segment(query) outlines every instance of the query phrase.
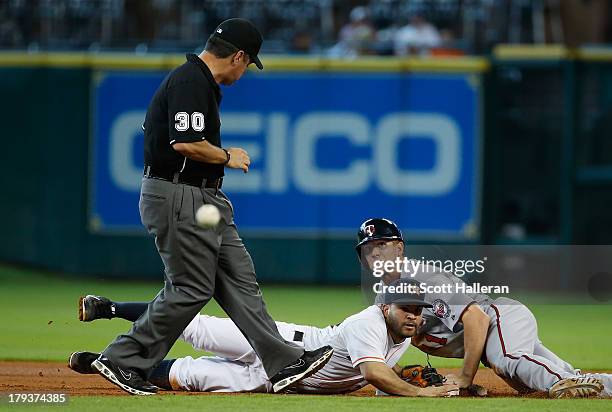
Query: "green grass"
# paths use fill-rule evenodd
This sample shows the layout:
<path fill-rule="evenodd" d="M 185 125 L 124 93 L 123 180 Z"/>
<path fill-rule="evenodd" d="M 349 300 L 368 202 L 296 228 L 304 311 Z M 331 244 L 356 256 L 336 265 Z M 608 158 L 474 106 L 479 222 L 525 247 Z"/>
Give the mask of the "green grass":
<path fill-rule="evenodd" d="M 306 395 L 242 394 L 237 396 L 217 395 L 192 396 L 188 395 L 172 395 L 148 397 L 71 397 L 66 405 L 58 406 L 36 406 L 35 410 L 48 410 L 103 411 L 116 410 L 141 412 L 174 410 L 197 411 L 239 411 L 244 410 L 257 411 L 283 410 L 296 411 L 372 412 L 416 410 L 429 410 L 440 412 L 472 411 L 476 410 L 499 411 L 533 410 L 554 412 L 584 410 L 591 412 L 610 411 L 610 401 L 599 399 L 579 399 L 563 400 L 508 398 L 495 398 L 487 399 L 465 398 L 441 399 L 429 398 L 361 397 Z M 14 406 L 7 406 L 0 403 L 0 409 L 15 410 Z"/>
<path fill-rule="evenodd" d="M 465 398 L 445 399 L 362 397 L 307 395 L 292 395 L 245 394 L 238 396 L 208 395 L 204 396 L 160 396 L 152 398 L 129 398 L 75 397 L 70 400 L 68 406 L 73 410 L 108 411 L 110 404 L 124 411 L 135 411 L 135 412 L 173 409 L 188 410 L 240 411 L 242 410 L 257 411 L 285 410 L 290 411 L 332 411 L 336 412 L 347 411 L 351 412 L 364 411 L 368 412 L 429 410 L 439 412 L 471 411 L 475 410 L 500 411 L 532 410 L 558 412 L 563 411 L 588 410 L 592 412 L 610 410 L 610 400 L 586 399 L 562 400 L 507 398 L 499 399 L 483 399 Z"/>
<path fill-rule="evenodd" d="M 7 321 L 3 326 L 0 341 L 0 359 L 21 360 L 65 360 L 73 350 L 102 350 L 115 336 L 128 330 L 131 324 L 119 319 L 98 321 L 90 323 L 78 322 L 77 304 L 79 296 L 89 293 L 104 295 L 119 301 L 150 301 L 156 294 L 162 285 L 161 281 L 144 283 L 109 281 L 95 281 L 85 278 L 68 278 L 0 266 L 0 312 Z M 363 307 L 359 292 L 348 288 L 323 288 L 296 286 L 263 288 L 264 297 L 269 308 L 276 320 L 324 326 L 336 323 Z M 179 341 L 169 356 L 176 357 L 194 353 L 190 346 Z M 226 316 L 215 302 L 211 301 L 205 308 L 204 312 L 211 315 Z"/>
<path fill-rule="evenodd" d="M 78 321 L 76 303 L 79 296 L 86 293 L 102 294 L 117 300 L 150 300 L 161 286 L 161 282 L 140 283 L 92 280 L 85 278 L 69 278 L 51 274 L 0 266 L 0 310 L 4 320 L 0 337 L 0 360 L 49 360 L 64 361 L 73 350 L 102 350 L 115 336 L 128 330 L 129 323 L 119 320 L 104 320 L 86 324 Z M 202 409 L 235 410 L 248 408 L 253 411 L 280 408 L 291 410 L 393 410 L 422 407 L 439 411 L 484 408 L 491 410 L 535 409 L 556 411 L 570 409 L 610 410 L 610 402 L 600 400 L 580 400 L 556 401 L 533 399 L 434 399 L 360 398 L 321 396 L 287 396 L 255 394 L 235 396 L 160 396 L 146 399 L 123 397 L 73 397 L 66 407 L 77 410 L 107 410 L 112 407 L 128 410 Z M 612 306 L 534 305 L 532 309 L 538 319 L 541 339 L 552 350 L 576 366 L 585 369 L 612 370 L 612 321 Z M 263 286 L 264 297 L 274 319 L 320 326 L 336 323 L 363 308 L 363 301 L 358 288 Z M 168 356 L 176 357 L 195 353 L 188 345 L 179 341 Z M 423 363 L 426 357 L 412 348 L 402 362 Z M 431 361 L 438 367 L 451 367 L 460 365 L 460 361 L 435 358 Z M 223 317 L 223 311 L 212 301 L 203 312 Z"/>
<path fill-rule="evenodd" d="M 0 266 L 0 310 L 5 321 L 0 342 L 0 359 L 31 360 L 65 360 L 68 354 L 75 350 L 102 350 L 115 336 L 128 330 L 131 324 L 121 320 L 103 320 L 90 323 L 79 322 L 77 318 L 77 300 L 80 295 L 90 293 L 105 295 L 117 300 L 149 300 L 154 297 L 161 285 L 161 281 L 142 283 L 92 280 L 87 278 L 69 278 Z M 575 366 L 585 369 L 612 370 L 612 321 L 612 305 L 607 305 L 535 305 L 531 307 L 539 322 L 540 336 L 545 345 Z M 346 317 L 361 310 L 363 302 L 358 288 L 287 286 L 262 286 L 268 308 L 275 319 L 289 322 L 322 326 L 337 323 Z M 168 356 L 175 357 L 194 353 L 185 342 L 178 342 Z M 424 362 L 424 355 L 411 349 L 403 360 L 420 363 Z M 434 362 L 437 367 L 451 367 L 460 365 L 461 361 L 436 358 Z M 226 316 L 213 300 L 203 311 L 211 315 Z"/>

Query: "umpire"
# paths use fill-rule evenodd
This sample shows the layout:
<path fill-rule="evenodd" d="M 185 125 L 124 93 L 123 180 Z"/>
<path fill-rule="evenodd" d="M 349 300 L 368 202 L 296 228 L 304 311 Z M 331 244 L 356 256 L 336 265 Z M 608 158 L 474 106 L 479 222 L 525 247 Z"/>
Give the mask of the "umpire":
<path fill-rule="evenodd" d="M 91 365 L 104 377 L 129 393 L 141 395 L 155 394 L 157 388 L 147 382 L 151 371 L 165 356 L 187 325 L 213 297 L 239 328 L 261 359 L 276 392 L 314 373 L 328 361 L 333 349 L 327 346 L 311 352 L 303 350 L 299 345 L 284 341 L 267 311 L 257 282 L 253 263 L 238 234 L 233 218 L 233 206 L 221 189 L 225 166 L 248 172 L 250 160 L 243 148 L 222 148 L 220 136 L 219 104 L 221 100 L 220 84 L 231 85 L 241 77 L 252 62 L 260 69 L 264 67 L 258 57 L 263 37 L 249 20 L 234 18 L 222 22 L 208 39 L 204 50 L 200 55 L 188 54 L 185 63 L 171 72 L 157 90 L 148 108 L 144 125 L 145 145 L 145 165 L 139 205 L 142 223 L 155 238 L 156 246 L 165 266 L 165 285 L 127 334 L 118 336 Z M 195 213 L 202 204 L 216 205 L 223 219 L 215 229 L 202 229 L 195 223 Z"/>

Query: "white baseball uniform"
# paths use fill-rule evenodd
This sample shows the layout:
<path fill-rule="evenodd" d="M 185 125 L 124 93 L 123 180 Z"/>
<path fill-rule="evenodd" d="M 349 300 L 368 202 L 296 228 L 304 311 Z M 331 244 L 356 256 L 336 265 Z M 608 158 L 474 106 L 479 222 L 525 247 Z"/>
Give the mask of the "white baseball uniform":
<path fill-rule="evenodd" d="M 306 350 L 313 350 L 325 345 L 331 345 L 335 351 L 328 363 L 315 374 L 299 382 L 292 390 L 301 393 L 346 393 L 362 388 L 367 383 L 360 373 L 359 364 L 368 361 L 386 363 L 390 368 L 395 365 L 410 345 L 410 338 L 396 344 L 389 336 L 382 311 L 378 306 L 373 305 L 358 313 L 349 317 L 338 325 L 322 328 L 279 322 L 275 322 L 283 339 L 303 345 Z M 170 370 L 170 381 L 173 388 L 191 391 L 224 392 L 271 392 L 271 387 L 260 360 L 240 331 L 230 319 L 199 315 L 187 326 L 181 337 L 196 349 L 213 353 L 216 356 L 204 356 L 195 359 L 191 357 L 180 358 L 175 361 Z"/>
<path fill-rule="evenodd" d="M 445 357 L 464 358 L 463 324 L 458 321 L 469 305 L 477 303 L 490 319 L 483 357 L 483 363 L 490 367 L 516 389 L 547 391 L 553 384 L 562 379 L 579 376 L 580 372 L 564 361 L 543 345 L 538 336 L 537 321 L 531 311 L 523 304 L 515 300 L 503 297 L 493 299 L 485 294 L 453 292 L 449 293 L 426 293 L 424 299 L 434 307 L 423 309 L 422 317 L 425 323 L 419 330 L 424 336 L 426 346 L 441 350 L 440 355 Z M 415 272 L 413 277 L 410 273 L 402 273 L 401 278 L 412 278 L 429 286 L 450 284 L 450 291 L 457 291 L 457 284 L 465 284 L 462 279 L 448 272 L 441 272 L 430 266 Z M 603 396 L 612 396 L 612 375 L 606 374 L 589 375 L 602 379 L 604 386 Z M 382 295 L 378 294 L 375 302 L 382 303 Z"/>

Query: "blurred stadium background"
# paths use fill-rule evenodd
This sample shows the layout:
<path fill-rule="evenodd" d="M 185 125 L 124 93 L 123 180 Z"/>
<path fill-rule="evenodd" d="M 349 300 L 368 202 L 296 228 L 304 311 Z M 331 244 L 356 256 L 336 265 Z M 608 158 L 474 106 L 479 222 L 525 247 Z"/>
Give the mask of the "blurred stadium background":
<path fill-rule="evenodd" d="M 0 216 L 5 235 L 0 238 L 0 261 L 65 273 L 111 278 L 161 279 L 162 265 L 151 240 L 140 226 L 137 204 L 142 162 L 142 120 L 150 97 L 165 74 L 184 60 L 184 52 L 200 52 L 208 35 L 221 20 L 237 16 L 249 18 L 264 32 L 264 72 L 251 72 L 235 86 L 224 89 L 222 133 L 225 145 L 233 142 L 247 148 L 255 163 L 246 177 L 229 173 L 223 185 L 237 209 L 236 221 L 254 259 L 260 281 L 350 285 L 359 282 L 353 238 L 362 219 L 383 215 L 397 220 L 411 243 L 465 244 L 608 244 L 612 239 L 612 69 L 612 4 L 595 0 L 540 1 L 463 0 L 413 1 L 271 0 L 213 1 L 129 0 L 1 0 L 0 5 L 0 80 L 3 147 L 0 160 L 3 193 Z"/>

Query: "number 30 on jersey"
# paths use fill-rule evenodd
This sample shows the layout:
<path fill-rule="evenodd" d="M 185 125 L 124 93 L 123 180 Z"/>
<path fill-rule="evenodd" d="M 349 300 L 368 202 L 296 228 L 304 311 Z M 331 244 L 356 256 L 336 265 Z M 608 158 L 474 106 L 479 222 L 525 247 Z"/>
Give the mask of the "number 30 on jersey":
<path fill-rule="evenodd" d="M 194 112 L 190 115 L 186 112 L 177 112 L 175 115 L 175 129 L 178 131 L 187 131 L 191 127 L 194 131 L 199 132 L 203 131 L 205 126 L 204 119 L 204 115 L 199 112 Z"/>

